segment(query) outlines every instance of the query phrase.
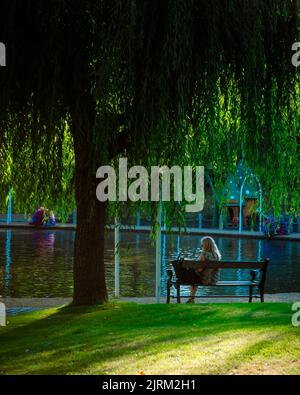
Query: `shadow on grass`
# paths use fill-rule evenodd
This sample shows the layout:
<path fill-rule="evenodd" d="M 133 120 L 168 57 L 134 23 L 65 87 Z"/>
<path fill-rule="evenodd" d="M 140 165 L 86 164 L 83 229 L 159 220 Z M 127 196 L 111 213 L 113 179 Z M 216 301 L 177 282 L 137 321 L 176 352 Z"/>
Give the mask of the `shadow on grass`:
<path fill-rule="evenodd" d="M 170 351 L 175 344 L 185 345 L 197 340 L 204 341 L 208 338 L 229 332 L 240 331 L 269 331 L 271 336 L 272 332 L 279 328 L 287 329 L 290 318 L 290 305 L 278 304 L 257 304 L 191 305 L 139 305 L 131 303 L 111 303 L 95 307 L 63 307 L 50 314 L 46 311 L 17 317 L 16 323 L 21 326 L 7 328 L 1 335 L 0 368 L 4 373 L 17 372 L 28 372 L 38 374 L 63 374 L 83 371 L 96 364 L 101 365 L 134 354 L 140 353 L 144 356 L 151 355 L 161 351 L 161 346 L 166 351 Z"/>

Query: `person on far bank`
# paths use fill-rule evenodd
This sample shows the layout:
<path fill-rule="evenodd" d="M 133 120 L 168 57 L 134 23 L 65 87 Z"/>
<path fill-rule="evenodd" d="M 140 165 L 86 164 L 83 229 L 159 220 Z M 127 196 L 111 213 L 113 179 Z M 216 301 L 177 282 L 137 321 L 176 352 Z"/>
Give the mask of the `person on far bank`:
<path fill-rule="evenodd" d="M 221 255 L 217 246 L 213 238 L 208 236 L 201 239 L 201 254 L 199 258 L 200 262 L 207 261 L 221 261 Z M 200 269 L 195 269 L 196 275 L 199 276 L 200 283 L 204 285 L 212 285 L 216 283 L 219 279 L 219 268 L 213 269 L 198 268 Z M 190 297 L 186 303 L 195 303 L 195 297 L 197 290 L 198 286 L 193 285 L 195 286 L 191 286 L 191 293 Z"/>

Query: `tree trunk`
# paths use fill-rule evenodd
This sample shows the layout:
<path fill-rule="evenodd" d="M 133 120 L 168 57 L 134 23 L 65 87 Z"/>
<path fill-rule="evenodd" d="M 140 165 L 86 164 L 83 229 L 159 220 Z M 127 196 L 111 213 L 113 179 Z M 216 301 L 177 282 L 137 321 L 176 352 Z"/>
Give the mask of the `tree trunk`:
<path fill-rule="evenodd" d="M 95 162 L 96 154 L 91 140 L 92 132 L 94 125 L 94 118 L 93 103 L 91 103 L 89 114 L 85 113 L 84 116 L 80 117 L 80 109 L 77 109 L 76 114 L 72 121 L 73 125 L 72 127 L 74 139 L 75 159 L 75 181 L 77 212 L 77 226 L 74 251 L 74 284 L 73 305 L 89 305 L 103 303 L 108 300 L 105 278 L 104 261 L 104 237 L 105 223 L 106 203 L 99 202 L 96 198 L 96 188 L 97 182 L 96 177 Z"/>
<path fill-rule="evenodd" d="M 91 178 L 85 173 L 78 170 L 76 173 L 76 191 L 77 213 L 77 226 L 74 253 L 74 288 L 73 305 L 88 305 L 107 302 L 107 292 L 105 279 L 104 260 L 104 237 L 105 215 L 106 204 L 96 201 L 96 189 L 95 182 L 90 182 Z"/>
<path fill-rule="evenodd" d="M 104 204 L 99 202 L 93 202 L 89 199 L 83 198 L 77 201 L 77 226 L 74 253 L 74 288 L 73 305 L 88 305 L 102 303 L 107 301 L 107 292 L 105 279 L 104 260 L 104 236 L 105 208 Z M 83 175 L 79 181 L 82 185 L 76 187 L 83 189 L 87 187 Z"/>

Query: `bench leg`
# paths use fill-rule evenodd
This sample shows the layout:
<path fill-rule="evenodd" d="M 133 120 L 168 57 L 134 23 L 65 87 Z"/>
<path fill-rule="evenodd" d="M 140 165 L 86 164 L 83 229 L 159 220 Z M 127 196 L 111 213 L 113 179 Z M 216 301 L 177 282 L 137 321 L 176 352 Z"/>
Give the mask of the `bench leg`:
<path fill-rule="evenodd" d="M 167 283 L 167 296 L 166 303 L 169 304 L 170 302 L 170 291 L 171 285 L 169 281 Z"/>
<path fill-rule="evenodd" d="M 180 285 L 178 284 L 176 284 L 177 294 L 177 303 L 181 303 L 180 290 Z"/>
<path fill-rule="evenodd" d="M 253 286 L 250 286 L 249 289 L 249 303 L 253 302 L 252 301 L 253 291 Z"/>
<path fill-rule="evenodd" d="M 260 298 L 262 304 L 264 301 L 264 287 L 260 287 L 259 289 L 260 293 Z"/>

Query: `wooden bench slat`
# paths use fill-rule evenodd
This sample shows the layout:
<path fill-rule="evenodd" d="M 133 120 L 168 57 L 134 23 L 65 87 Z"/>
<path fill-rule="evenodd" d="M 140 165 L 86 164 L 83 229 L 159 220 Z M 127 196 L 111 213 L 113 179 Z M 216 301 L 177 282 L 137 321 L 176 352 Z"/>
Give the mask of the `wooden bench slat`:
<path fill-rule="evenodd" d="M 210 284 L 196 283 L 193 285 L 205 286 L 209 287 L 216 286 L 254 286 L 259 285 L 259 282 L 257 281 L 242 281 L 236 280 L 238 281 L 232 280 L 234 281 L 219 281 L 215 284 Z M 185 281 L 181 282 L 181 285 L 186 286 L 188 286 L 192 284 L 189 282 L 183 282 Z M 175 284 L 175 282 L 172 283 Z"/>
<path fill-rule="evenodd" d="M 257 281 L 218 281 L 216 284 L 216 286 L 244 286 L 257 285 L 260 283 Z"/>
<path fill-rule="evenodd" d="M 207 262 L 203 262 L 191 260 L 184 260 L 182 264 L 182 268 L 193 268 L 191 269 L 200 268 L 213 269 L 217 268 L 222 269 L 261 269 L 265 267 L 266 263 L 264 262 L 253 262 L 255 261 L 249 262 L 231 261 Z"/>
<path fill-rule="evenodd" d="M 265 262 L 264 260 L 260 261 L 254 261 L 256 260 L 249 261 L 231 260 L 222 260 L 217 262 L 221 263 L 221 262 L 224 263 L 229 264 L 227 263 L 236 264 L 257 264 L 261 264 L 261 265 L 265 264 Z M 216 262 L 218 261 L 201 261 L 198 259 L 183 259 L 184 263 L 205 263 L 209 263 Z M 174 260 L 173 262 L 178 262 L 178 260 Z"/>

